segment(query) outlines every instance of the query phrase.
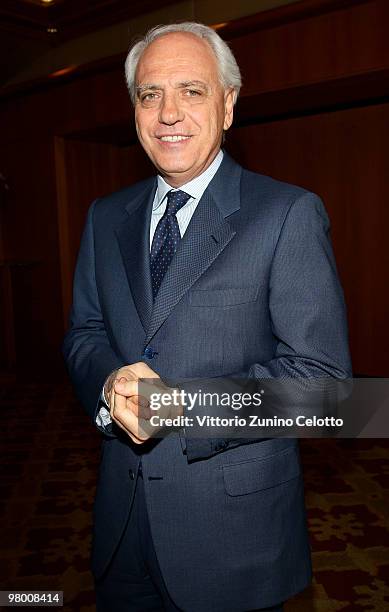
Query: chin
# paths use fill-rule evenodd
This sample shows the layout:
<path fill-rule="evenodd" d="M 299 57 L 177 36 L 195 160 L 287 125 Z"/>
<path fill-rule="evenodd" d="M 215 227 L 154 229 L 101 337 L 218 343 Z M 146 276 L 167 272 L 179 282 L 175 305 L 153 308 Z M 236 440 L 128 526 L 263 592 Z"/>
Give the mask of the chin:
<path fill-rule="evenodd" d="M 158 154 L 154 156 L 154 162 L 156 167 L 165 169 L 171 171 L 185 171 L 190 169 L 195 163 L 197 158 L 193 155 L 189 156 L 182 152 L 173 152 L 169 155 L 165 154 L 165 155 Z"/>
<path fill-rule="evenodd" d="M 191 166 L 186 165 L 181 163 L 170 163 L 172 164 L 164 163 L 156 163 L 156 168 L 159 170 L 160 174 L 167 175 L 172 175 L 190 172 Z"/>

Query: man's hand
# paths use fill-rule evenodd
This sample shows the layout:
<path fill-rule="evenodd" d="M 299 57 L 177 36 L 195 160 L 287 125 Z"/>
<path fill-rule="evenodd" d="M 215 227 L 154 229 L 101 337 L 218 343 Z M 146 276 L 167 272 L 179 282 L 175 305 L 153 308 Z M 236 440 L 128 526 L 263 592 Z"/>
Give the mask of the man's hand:
<path fill-rule="evenodd" d="M 110 375 L 106 382 L 104 389 L 105 395 L 109 402 L 111 418 L 121 429 L 127 433 L 134 443 L 141 444 L 151 438 L 160 428 L 151 425 L 150 420 L 152 413 L 149 403 L 149 396 L 154 393 L 170 393 L 170 388 L 165 385 L 158 375 L 144 362 L 139 362 L 121 368 Z M 162 406 L 158 412 L 158 417 L 171 418 L 180 414 L 179 406 Z M 142 382 L 142 395 L 139 394 L 138 384 L 140 379 L 144 379 L 148 382 Z"/>
<path fill-rule="evenodd" d="M 159 381 L 162 386 L 163 384 L 160 378 L 148 365 L 143 362 L 137 362 L 137 363 L 125 366 L 117 370 L 114 370 L 107 379 L 104 386 L 104 396 L 110 408 L 112 407 L 111 402 L 111 397 L 112 391 L 120 388 L 119 393 L 128 397 L 130 407 L 137 416 L 141 416 L 145 418 L 150 417 L 147 398 L 141 398 L 138 394 L 138 383 L 139 379 L 155 379 L 156 383 Z M 126 382 L 130 383 L 126 387 L 121 386 Z M 120 380 L 121 385 L 117 386 Z"/>

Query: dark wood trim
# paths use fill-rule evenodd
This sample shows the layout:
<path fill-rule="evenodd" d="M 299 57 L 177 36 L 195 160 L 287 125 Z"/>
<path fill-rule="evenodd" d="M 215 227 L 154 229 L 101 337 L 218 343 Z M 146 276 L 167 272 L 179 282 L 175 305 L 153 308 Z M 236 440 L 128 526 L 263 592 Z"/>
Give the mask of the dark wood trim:
<path fill-rule="evenodd" d="M 106 72 L 117 69 L 123 69 L 125 54 L 117 54 L 108 57 L 92 61 L 82 65 L 76 66 L 65 73 L 57 75 L 53 74 L 34 79 L 30 81 L 15 84 L 0 88 L 0 101 L 23 96 L 27 94 L 35 93 L 56 87 L 61 86 L 66 83 L 97 74 Z"/>
<path fill-rule="evenodd" d="M 218 32 L 224 39 L 229 40 L 254 32 L 313 17 L 340 10 L 346 9 L 361 4 L 365 4 L 373 2 L 375 0 L 300 0 L 302 1 L 282 6 L 232 21 L 224 25 L 217 29 Z"/>
<path fill-rule="evenodd" d="M 49 8 L 42 5 L 39 6 L 31 3 L 24 2 L 21 0 L 2 0 L 0 9 L 1 29 L 5 30 L 7 21 L 9 20 L 16 23 L 20 21 L 22 23 L 27 23 L 31 25 L 37 25 L 35 24 L 45 25 L 47 20 L 47 15 Z M 7 20 L 5 24 L 3 20 Z"/>
<path fill-rule="evenodd" d="M 264 92 L 253 96 L 241 97 L 238 102 L 234 126 L 240 126 L 255 123 L 255 124 L 309 114 L 335 111 L 356 106 L 386 102 L 389 96 L 389 68 L 386 68 L 334 79 L 273 91 Z"/>
<path fill-rule="evenodd" d="M 346 77 L 272 91 L 264 92 L 250 96 L 243 96 L 239 99 L 235 110 L 234 127 L 241 127 L 252 124 L 265 123 L 299 116 L 329 112 L 333 112 L 352 107 L 389 102 L 389 68 L 365 73 L 357 74 Z M 123 147 L 134 145 L 137 141 L 137 137 L 134 123 L 130 115 L 129 120 L 124 123 L 120 121 L 114 124 L 96 126 L 93 128 L 67 133 L 66 138 L 113 145 Z"/>
<path fill-rule="evenodd" d="M 356 5 L 374 2 L 376 0 L 301 0 L 300 2 L 276 8 L 240 19 L 231 21 L 224 26 L 217 29 L 221 36 L 228 41 L 248 33 L 277 26 L 283 24 L 351 7 Z M 0 89 L 0 99 L 11 98 L 39 91 L 94 74 L 118 68 L 122 69 L 125 53 L 100 59 L 75 67 L 71 72 L 57 77 L 49 75 L 26 82 L 5 87 Z M 131 16 L 152 9 L 152 1 L 142 3 L 143 9 L 134 9 L 131 2 Z M 85 6 L 86 0 L 78 0 L 77 6 Z M 164 0 L 164 5 L 173 4 L 175 0 Z M 105 26 L 121 19 L 104 21 Z M 122 20 L 126 17 L 121 12 Z M 78 20 L 79 12 L 75 11 Z M 126 0 L 127 11 L 129 5 Z"/>

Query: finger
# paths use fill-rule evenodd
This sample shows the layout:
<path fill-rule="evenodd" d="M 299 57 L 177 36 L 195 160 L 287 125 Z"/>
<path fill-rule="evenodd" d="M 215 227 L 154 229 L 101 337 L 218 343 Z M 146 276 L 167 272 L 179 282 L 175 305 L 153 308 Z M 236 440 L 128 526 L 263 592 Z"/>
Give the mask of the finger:
<path fill-rule="evenodd" d="M 152 417 L 152 412 L 148 400 L 142 396 L 136 395 L 127 399 L 127 407 L 134 412 L 134 413 L 138 418 L 142 418 L 148 420 Z"/>
<path fill-rule="evenodd" d="M 125 366 L 116 372 L 116 379 L 124 377 L 128 380 L 138 380 L 139 378 L 154 379 L 159 379 L 159 375 L 151 369 L 148 365 L 143 362 L 139 362 L 128 366 Z"/>
<path fill-rule="evenodd" d="M 138 390 L 137 395 L 139 395 L 146 399 L 149 405 L 151 405 L 152 401 L 158 401 L 164 394 L 169 393 L 170 389 L 166 386 L 160 378 L 152 380 L 149 379 L 145 380 L 141 379 L 138 383 Z M 142 406 L 146 406 L 146 404 L 142 404 Z"/>
<path fill-rule="evenodd" d="M 133 435 L 138 441 L 143 442 L 147 440 L 150 436 L 150 431 L 148 431 L 142 426 L 140 424 L 138 417 L 127 406 L 128 399 L 124 396 L 115 393 L 113 399 L 113 406 L 112 413 L 114 421 L 133 439 Z M 147 424 L 147 421 L 143 422 Z"/>
<path fill-rule="evenodd" d="M 114 384 L 114 388 L 115 392 L 121 395 L 129 397 L 138 394 L 138 382 L 134 380 L 128 380 L 123 377 L 116 380 Z"/>
<path fill-rule="evenodd" d="M 128 398 L 132 398 L 132 402 L 129 406 L 137 415 L 142 414 L 146 418 L 150 418 L 152 413 L 149 407 L 151 396 L 168 392 L 170 390 L 162 383 L 161 379 L 154 379 L 159 382 L 155 385 L 149 380 L 146 382 L 129 380 L 122 378 L 115 382 L 114 387 L 115 392 Z"/>
<path fill-rule="evenodd" d="M 114 387 L 114 386 L 112 386 L 112 388 L 110 392 L 109 401 L 110 415 L 113 420 L 114 399 L 115 394 Z"/>
<path fill-rule="evenodd" d="M 147 378 L 151 379 L 154 378 L 159 379 L 159 375 L 153 370 L 147 364 L 143 362 L 137 362 L 131 366 L 131 371 L 135 374 L 137 378 Z"/>
<path fill-rule="evenodd" d="M 121 429 L 134 443 L 139 445 L 145 442 L 145 440 L 141 439 L 140 439 L 135 436 L 128 430 L 119 422 L 116 419 L 115 421 L 115 425 Z"/>
<path fill-rule="evenodd" d="M 116 393 L 115 388 L 115 384 L 111 393 L 111 414 L 112 418 L 117 418 L 120 411 L 121 410 L 125 409 L 126 405 L 126 396 Z"/>

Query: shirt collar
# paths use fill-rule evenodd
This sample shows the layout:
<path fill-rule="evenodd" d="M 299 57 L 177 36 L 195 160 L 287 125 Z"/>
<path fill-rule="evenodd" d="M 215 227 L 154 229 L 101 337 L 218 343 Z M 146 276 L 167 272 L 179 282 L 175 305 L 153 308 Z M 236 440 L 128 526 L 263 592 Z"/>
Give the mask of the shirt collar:
<path fill-rule="evenodd" d="M 199 200 L 208 186 L 218 169 L 223 159 L 223 152 L 220 150 L 213 161 L 204 172 L 179 188 L 181 190 L 186 192 L 193 198 Z M 161 205 L 167 193 L 173 189 L 159 174 L 157 180 L 158 183 L 156 197 L 153 204 L 153 210 L 157 210 Z"/>

